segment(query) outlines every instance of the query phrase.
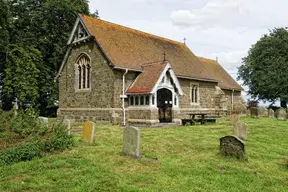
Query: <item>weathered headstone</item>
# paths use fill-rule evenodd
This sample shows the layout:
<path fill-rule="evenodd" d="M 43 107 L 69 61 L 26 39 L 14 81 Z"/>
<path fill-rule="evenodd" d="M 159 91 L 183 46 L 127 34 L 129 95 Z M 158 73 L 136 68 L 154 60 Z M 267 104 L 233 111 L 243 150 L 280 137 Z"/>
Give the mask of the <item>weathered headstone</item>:
<path fill-rule="evenodd" d="M 257 107 L 251 107 L 250 109 L 251 113 L 251 117 L 254 118 L 258 118 L 259 116 L 259 112 Z"/>
<path fill-rule="evenodd" d="M 71 133 L 71 124 L 70 120 L 66 119 L 65 118 L 64 123 L 67 127 L 68 135 L 72 134 Z"/>
<path fill-rule="evenodd" d="M 83 126 L 82 133 L 82 138 L 84 142 L 89 143 L 93 143 L 94 139 L 95 132 L 96 128 L 95 123 L 94 123 L 90 121 L 86 121 Z"/>
<path fill-rule="evenodd" d="M 270 118 L 274 118 L 274 114 L 275 114 L 273 109 L 270 108 L 268 111 L 268 115 Z"/>
<path fill-rule="evenodd" d="M 226 136 L 221 138 L 220 139 L 220 153 L 225 156 L 233 156 L 239 159 L 246 160 L 247 160 L 246 156 L 245 155 L 245 143 L 238 138 L 234 136 Z"/>
<path fill-rule="evenodd" d="M 125 127 L 123 131 L 123 153 L 127 155 L 131 155 L 137 157 L 141 156 L 140 155 L 140 131 L 138 128 L 134 127 Z"/>
<path fill-rule="evenodd" d="M 287 118 L 287 114 L 285 109 L 283 108 L 281 108 L 277 110 L 276 113 L 278 119 L 281 120 L 286 120 Z"/>
<path fill-rule="evenodd" d="M 38 117 L 38 119 L 48 127 L 49 119 L 45 117 Z"/>
<path fill-rule="evenodd" d="M 268 117 L 268 109 L 264 107 L 258 107 L 258 113 L 260 117 Z"/>
<path fill-rule="evenodd" d="M 13 107 L 13 111 L 15 116 L 19 113 L 17 112 L 19 108 L 18 105 L 17 100 L 15 103 L 14 101 Z"/>
<path fill-rule="evenodd" d="M 251 116 L 251 112 L 250 109 L 246 109 L 246 116 L 250 117 Z"/>
<path fill-rule="evenodd" d="M 236 114 L 231 114 L 229 118 L 231 124 L 234 125 L 238 122 L 240 121 L 240 115 Z"/>
<path fill-rule="evenodd" d="M 237 122 L 234 127 L 234 130 L 233 131 L 235 136 L 237 136 L 239 138 L 244 140 L 247 139 L 248 133 L 248 127 L 246 123 L 242 122 Z"/>

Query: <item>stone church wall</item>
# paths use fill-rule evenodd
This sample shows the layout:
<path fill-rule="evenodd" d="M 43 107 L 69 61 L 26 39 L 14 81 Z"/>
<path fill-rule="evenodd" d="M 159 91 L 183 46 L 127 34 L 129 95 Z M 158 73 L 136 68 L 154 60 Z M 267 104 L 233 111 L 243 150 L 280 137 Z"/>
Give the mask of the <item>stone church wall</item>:
<path fill-rule="evenodd" d="M 99 119 L 105 121 L 110 121 L 114 106 L 114 85 L 115 77 L 113 71 L 104 57 L 99 48 L 94 42 L 89 42 L 84 45 L 76 46 L 72 50 L 59 80 L 59 100 L 58 119 L 66 118 L 77 121 L 89 119 Z M 81 53 L 85 53 L 89 55 L 91 59 L 91 90 L 76 90 L 75 73 L 75 68 L 74 64 Z"/>

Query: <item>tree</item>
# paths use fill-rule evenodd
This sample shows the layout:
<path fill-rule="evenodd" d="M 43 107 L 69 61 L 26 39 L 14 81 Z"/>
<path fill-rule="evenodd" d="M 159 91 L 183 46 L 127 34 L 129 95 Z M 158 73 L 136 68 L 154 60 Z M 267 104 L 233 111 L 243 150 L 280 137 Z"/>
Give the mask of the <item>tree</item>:
<path fill-rule="evenodd" d="M 5 0 L 0 0 L 0 77 L 1 77 L 2 77 L 3 69 L 6 59 L 6 48 L 8 44 L 9 40 L 8 38 L 9 38 L 8 34 L 9 16 L 8 5 Z M 2 83 L 1 79 L 0 80 Z"/>
<path fill-rule="evenodd" d="M 47 106 L 54 104 L 54 102 L 58 97 L 58 86 L 54 79 L 60 66 L 67 48 L 66 44 L 76 19 L 78 13 L 89 14 L 88 0 L 7 0 L 8 7 L 11 13 L 10 15 L 11 25 L 8 30 L 9 38 L 9 44 L 14 45 L 13 48 L 18 50 L 24 55 L 29 56 L 29 53 L 24 53 L 22 49 L 28 47 L 35 49 L 33 53 L 37 50 L 39 51 L 42 61 L 34 64 L 40 73 L 37 75 L 38 79 L 37 84 L 37 100 L 40 105 L 40 107 L 43 111 Z M 5 99 L 1 101 L 8 110 L 10 103 L 14 94 L 5 94 Z M 7 69 L 13 66 L 9 65 L 4 65 L 6 70 L 12 73 L 15 68 Z M 6 0 L 0 0 L 0 23 L 2 18 L 1 14 L 2 6 L 1 2 Z M 8 60 L 14 58 L 9 56 Z M 6 92 L 8 89 L 7 84 L 6 86 Z M 11 96 L 11 99 L 6 97 Z"/>
<path fill-rule="evenodd" d="M 287 28 L 276 28 L 269 31 L 269 34 L 264 35 L 256 44 L 251 47 L 248 53 L 248 56 L 242 59 L 242 65 L 238 69 L 238 80 L 243 80 L 243 84 L 249 87 L 248 93 L 254 98 L 265 101 L 274 102 L 278 99 L 282 100 L 281 101 L 281 107 L 287 108 L 288 94 L 288 54 L 288 33 Z"/>
<path fill-rule="evenodd" d="M 6 98 L 10 98 L 10 101 L 17 99 L 22 105 L 26 104 L 30 104 L 34 106 L 37 102 L 38 96 L 38 84 L 39 70 L 37 69 L 37 65 L 42 65 L 42 57 L 40 52 L 36 49 L 32 47 L 28 46 L 21 47 L 20 45 L 10 44 L 7 48 L 6 56 L 7 60 L 6 66 L 4 72 L 4 78 L 3 83 L 4 81 L 3 93 Z"/>

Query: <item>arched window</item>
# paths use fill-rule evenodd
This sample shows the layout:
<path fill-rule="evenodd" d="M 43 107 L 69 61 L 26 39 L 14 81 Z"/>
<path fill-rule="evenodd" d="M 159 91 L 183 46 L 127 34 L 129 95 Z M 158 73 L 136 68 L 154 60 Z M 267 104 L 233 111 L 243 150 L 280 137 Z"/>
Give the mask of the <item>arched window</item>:
<path fill-rule="evenodd" d="M 77 60 L 75 70 L 76 68 L 76 81 L 78 85 L 77 86 L 78 89 L 86 89 L 91 88 L 91 69 L 90 58 L 85 54 L 81 54 Z"/>
<path fill-rule="evenodd" d="M 192 85 L 191 92 L 191 103 L 198 103 L 199 102 L 198 93 L 199 95 L 198 91 L 199 93 L 198 86 L 199 85 Z"/>
<path fill-rule="evenodd" d="M 145 98 L 145 105 L 149 105 L 150 102 L 149 101 L 150 98 L 148 94 Z"/>
<path fill-rule="evenodd" d="M 139 96 L 137 96 L 139 95 L 135 96 L 135 105 L 139 105 Z"/>
<path fill-rule="evenodd" d="M 140 105 L 144 105 L 144 96 L 141 96 L 140 99 Z"/>

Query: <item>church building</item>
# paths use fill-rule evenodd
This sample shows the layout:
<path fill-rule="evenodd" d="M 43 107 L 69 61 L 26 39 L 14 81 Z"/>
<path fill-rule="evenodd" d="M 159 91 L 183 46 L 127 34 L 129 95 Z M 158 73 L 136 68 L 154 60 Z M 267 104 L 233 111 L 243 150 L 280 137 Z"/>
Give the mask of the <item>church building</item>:
<path fill-rule="evenodd" d="M 237 83 L 221 66 L 217 61 L 195 56 L 185 44 L 109 22 L 85 15 L 78 15 L 76 22 L 68 42 L 68 48 L 64 59 L 57 75 L 59 82 L 59 100 L 58 119 L 70 119 L 76 121 L 90 120 L 96 122 L 108 122 L 116 124 L 143 124 L 154 125 L 171 122 L 179 124 L 192 113 L 202 113 L 214 115 L 224 115 L 239 110 L 244 107 L 241 95 L 242 88 Z"/>

